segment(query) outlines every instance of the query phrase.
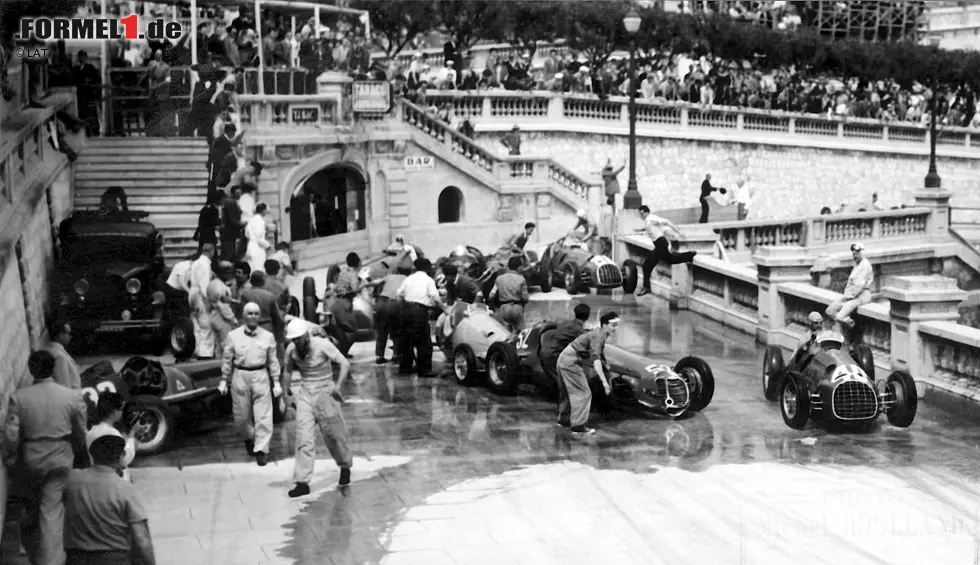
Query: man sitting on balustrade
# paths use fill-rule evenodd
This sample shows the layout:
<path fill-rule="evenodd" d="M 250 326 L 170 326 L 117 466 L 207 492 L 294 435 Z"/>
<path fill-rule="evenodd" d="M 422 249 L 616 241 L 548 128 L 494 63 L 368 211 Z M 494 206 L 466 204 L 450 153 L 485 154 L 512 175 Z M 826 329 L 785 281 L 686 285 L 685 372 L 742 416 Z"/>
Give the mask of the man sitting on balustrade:
<path fill-rule="evenodd" d="M 849 277 L 842 297 L 830 305 L 826 310 L 826 314 L 838 322 L 842 334 L 846 325 L 848 329 L 854 326 L 854 321 L 851 316 L 861 305 L 871 303 L 871 290 L 874 283 L 874 274 L 872 264 L 863 256 L 864 246 L 860 243 L 853 243 L 851 247 L 852 256 L 856 264 Z"/>

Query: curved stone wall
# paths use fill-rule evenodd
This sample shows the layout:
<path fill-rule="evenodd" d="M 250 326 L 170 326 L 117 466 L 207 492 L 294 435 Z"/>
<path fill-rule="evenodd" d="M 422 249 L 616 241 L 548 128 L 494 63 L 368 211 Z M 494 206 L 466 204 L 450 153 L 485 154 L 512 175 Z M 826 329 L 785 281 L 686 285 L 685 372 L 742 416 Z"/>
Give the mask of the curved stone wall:
<path fill-rule="evenodd" d="M 824 205 L 834 208 L 843 202 L 854 203 L 869 201 L 873 192 L 878 192 L 882 204 L 887 207 L 912 203 L 912 192 L 921 189 L 929 160 L 908 155 L 848 150 L 840 151 L 814 148 L 715 141 L 694 141 L 658 138 L 637 138 L 637 180 L 645 203 L 656 209 L 671 209 L 698 205 L 699 188 L 705 174 L 710 172 L 714 186 L 734 187 L 739 178 L 746 177 L 753 187 L 754 203 L 749 219 L 798 217 L 817 214 Z M 628 136 L 557 132 L 523 132 L 521 152 L 525 156 L 551 158 L 585 179 L 597 177 L 607 158 L 612 158 L 615 167 L 629 158 Z M 944 186 L 955 194 L 954 205 L 975 205 L 980 202 L 980 190 L 977 179 L 980 172 L 980 160 L 943 157 L 937 163 Z M 478 133 L 476 138 L 482 146 L 501 155 L 507 154 L 497 133 Z M 628 170 L 618 177 L 624 191 L 628 180 Z"/>

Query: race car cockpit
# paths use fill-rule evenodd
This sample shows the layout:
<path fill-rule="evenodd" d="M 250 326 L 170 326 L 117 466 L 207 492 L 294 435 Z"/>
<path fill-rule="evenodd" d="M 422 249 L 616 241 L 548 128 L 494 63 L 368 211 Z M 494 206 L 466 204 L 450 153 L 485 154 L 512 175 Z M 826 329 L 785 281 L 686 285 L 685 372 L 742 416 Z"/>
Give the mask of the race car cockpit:
<path fill-rule="evenodd" d="M 844 338 L 842 334 L 835 330 L 824 330 L 817 335 L 815 341 L 816 344 L 821 351 L 831 351 L 840 350 L 844 344 Z"/>

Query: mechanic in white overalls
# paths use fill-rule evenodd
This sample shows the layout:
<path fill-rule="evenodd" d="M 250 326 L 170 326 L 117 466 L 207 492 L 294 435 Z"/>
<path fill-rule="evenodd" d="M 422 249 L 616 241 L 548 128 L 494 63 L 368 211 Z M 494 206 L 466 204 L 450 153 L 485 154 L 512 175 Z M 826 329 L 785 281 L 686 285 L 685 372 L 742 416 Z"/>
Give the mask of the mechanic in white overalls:
<path fill-rule="evenodd" d="M 340 405 L 342 399 L 338 391 L 349 375 L 350 363 L 328 338 L 310 336 L 308 322 L 294 318 L 287 327 L 285 337 L 291 343 L 287 346 L 282 382 L 286 391 L 290 391 L 293 368 L 297 369 L 303 377 L 296 392 L 296 451 L 294 473 L 295 487 L 288 492 L 289 496 L 295 498 L 309 494 L 316 456 L 315 431 L 318 428 L 331 455 L 341 471 L 338 485 L 345 486 L 350 483 L 350 472 L 353 462 L 349 442 L 350 438 Z M 332 362 L 339 366 L 339 375 L 335 384 L 333 375 Z"/>
<path fill-rule="evenodd" d="M 222 379 L 219 385 L 219 392 L 224 395 L 229 391 L 228 380 L 232 379 L 231 389 L 234 420 L 237 428 L 244 434 L 247 454 L 255 457 L 259 466 L 266 465 L 273 427 L 272 398 L 281 396 L 282 390 L 278 380 L 281 375 L 275 338 L 271 332 L 259 327 L 260 309 L 257 304 L 250 302 L 244 306 L 244 325 L 229 332 L 222 359 Z M 275 383 L 270 394 L 270 376 Z"/>

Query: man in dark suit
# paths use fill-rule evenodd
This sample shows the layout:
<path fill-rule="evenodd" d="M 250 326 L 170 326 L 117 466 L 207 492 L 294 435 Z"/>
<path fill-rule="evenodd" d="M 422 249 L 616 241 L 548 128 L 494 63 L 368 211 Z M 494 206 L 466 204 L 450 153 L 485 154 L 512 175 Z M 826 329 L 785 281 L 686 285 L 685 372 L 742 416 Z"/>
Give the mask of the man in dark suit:
<path fill-rule="evenodd" d="M 449 61 L 453 61 L 454 67 L 457 71 L 457 79 L 456 83 L 458 86 L 463 68 L 463 63 L 461 49 L 456 35 L 454 33 L 444 45 L 444 62 Z"/>
<path fill-rule="evenodd" d="M 234 148 L 232 142 L 237 130 L 233 123 L 225 125 L 223 134 L 212 142 L 207 165 L 209 169 L 208 197 L 211 198 L 216 190 L 217 178 L 220 172 L 220 165 L 229 154 L 234 155 Z"/>
<path fill-rule="evenodd" d="M 279 300 L 273 293 L 266 289 L 266 273 L 262 271 L 253 271 L 249 276 L 250 287 L 244 289 L 241 293 L 240 304 L 256 303 L 260 308 L 259 326 L 271 332 L 276 340 L 278 358 L 283 359 L 285 350 L 283 338 L 285 325 L 283 314 L 279 307 Z"/>

